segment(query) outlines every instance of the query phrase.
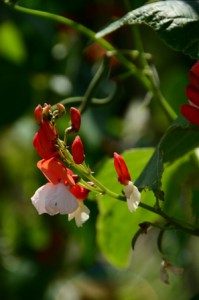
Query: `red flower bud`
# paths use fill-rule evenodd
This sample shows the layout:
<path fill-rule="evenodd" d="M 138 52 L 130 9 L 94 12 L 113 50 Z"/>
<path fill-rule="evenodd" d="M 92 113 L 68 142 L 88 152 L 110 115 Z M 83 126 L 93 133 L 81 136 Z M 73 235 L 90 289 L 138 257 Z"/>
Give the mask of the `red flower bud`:
<path fill-rule="evenodd" d="M 59 103 L 56 105 L 59 113 L 58 117 L 59 116 L 60 117 L 64 115 L 66 112 L 65 106 L 63 104 Z"/>
<path fill-rule="evenodd" d="M 42 116 L 43 109 L 41 105 L 40 104 L 35 108 L 34 113 L 34 115 L 35 119 L 39 125 L 40 125 L 43 119 L 43 114 Z"/>
<path fill-rule="evenodd" d="M 70 110 L 70 114 L 71 122 L 72 130 L 75 130 L 73 131 L 78 132 L 80 128 L 81 124 L 81 114 L 79 110 L 73 107 L 71 107 Z"/>
<path fill-rule="evenodd" d="M 49 119 L 49 114 L 52 113 L 51 109 L 51 105 L 45 104 L 44 103 L 43 112 L 43 117 L 47 119 Z"/>
<path fill-rule="evenodd" d="M 89 190 L 83 187 L 78 185 L 77 183 L 76 185 L 75 185 L 70 188 L 70 192 L 79 200 L 83 200 L 82 201 L 86 199 L 88 195 L 89 191 Z"/>
<path fill-rule="evenodd" d="M 125 185 L 129 184 L 128 183 L 131 179 L 128 169 L 124 160 L 120 155 L 115 152 L 114 155 L 114 164 L 116 171 L 118 175 L 118 180 L 121 184 Z"/>
<path fill-rule="evenodd" d="M 76 137 L 72 144 L 71 150 L 74 162 L 77 164 L 79 164 L 83 163 L 85 157 L 84 152 L 83 144 L 79 136 L 76 136 Z"/>

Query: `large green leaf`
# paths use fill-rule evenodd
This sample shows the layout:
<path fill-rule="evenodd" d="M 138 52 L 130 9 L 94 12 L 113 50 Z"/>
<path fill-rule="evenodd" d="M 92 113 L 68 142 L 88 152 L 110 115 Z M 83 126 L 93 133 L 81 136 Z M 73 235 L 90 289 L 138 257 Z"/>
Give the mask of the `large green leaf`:
<path fill-rule="evenodd" d="M 161 180 L 164 168 L 165 163 L 169 164 L 173 162 L 177 159 L 181 157 L 195 148 L 199 146 L 199 127 L 194 125 L 190 124 L 187 120 L 180 116 L 169 128 L 165 134 L 162 138 L 156 150 L 143 171 L 138 178 L 135 183 L 140 189 L 147 188 L 153 191 L 157 197 L 161 198 L 162 195 L 161 190 Z"/>
<path fill-rule="evenodd" d="M 187 1 L 161 1 L 153 3 L 143 6 L 128 13 L 123 17 L 117 21 L 111 24 L 101 31 L 97 33 L 96 37 L 101 37 L 114 31 L 125 25 L 140 24 L 145 24 L 151 27 L 168 45 L 177 50 L 182 51 L 187 54 L 199 60 L 199 0 Z"/>
<path fill-rule="evenodd" d="M 199 166 L 194 152 L 193 155 L 186 155 L 176 161 L 167 168 L 162 177 L 163 187 L 165 191 L 165 200 L 163 204 L 163 207 L 166 213 L 180 219 L 190 223 L 190 224 L 194 224 L 195 218 L 198 219 L 199 215 L 199 203 L 198 199 L 199 193 Z"/>
<path fill-rule="evenodd" d="M 158 217 L 150 212 L 140 208 L 135 213 L 130 213 L 125 202 L 119 201 L 106 196 L 99 196 L 97 200 L 100 212 L 97 223 L 97 233 L 98 243 L 103 254 L 104 254 L 108 261 L 118 267 L 125 267 L 128 261 L 131 250 L 131 242 L 134 235 L 137 231 L 139 227 L 138 224 L 145 221 L 154 221 Z M 132 180 L 136 178 L 140 173 L 149 159 L 153 152 L 153 149 L 135 149 L 137 150 L 128 151 L 123 154 L 123 156 L 131 172 Z M 110 159 L 105 162 L 97 175 L 97 178 L 113 191 L 121 194 L 123 187 L 117 182 L 117 175 L 113 165 L 113 160 Z M 146 193 L 142 192 L 142 202 L 147 202 L 147 204 L 154 203 L 154 197 L 152 193 Z"/>

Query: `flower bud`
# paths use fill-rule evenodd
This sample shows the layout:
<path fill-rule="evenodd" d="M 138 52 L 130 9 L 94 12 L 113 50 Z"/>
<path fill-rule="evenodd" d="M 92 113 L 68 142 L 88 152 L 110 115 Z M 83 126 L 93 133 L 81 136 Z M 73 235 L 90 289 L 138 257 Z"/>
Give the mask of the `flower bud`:
<path fill-rule="evenodd" d="M 70 110 L 71 126 L 73 131 L 74 130 L 76 132 L 78 132 L 80 128 L 81 124 L 81 114 L 79 110 L 73 107 L 71 107 Z"/>
<path fill-rule="evenodd" d="M 89 190 L 77 184 L 73 186 L 70 189 L 70 191 L 77 199 L 82 201 L 86 199 L 88 195 L 89 191 Z"/>
<path fill-rule="evenodd" d="M 118 175 L 118 180 L 121 184 L 126 185 L 128 185 L 128 183 L 131 179 L 131 177 L 129 173 L 128 169 L 124 160 L 120 155 L 115 152 L 114 155 L 114 164 L 116 171 Z"/>
<path fill-rule="evenodd" d="M 41 105 L 40 104 L 38 105 L 37 106 L 34 111 L 34 115 L 35 119 L 39 125 L 40 125 L 43 119 L 43 114 L 42 116 L 43 109 Z"/>
<path fill-rule="evenodd" d="M 63 104 L 59 103 L 55 106 L 57 106 L 58 112 L 58 117 L 59 117 L 63 116 L 66 112 L 65 106 Z"/>
<path fill-rule="evenodd" d="M 43 112 L 43 117 L 48 120 L 52 118 L 51 117 L 49 119 L 49 116 L 51 116 L 52 111 L 51 110 L 51 105 L 45 104 L 44 103 Z"/>
<path fill-rule="evenodd" d="M 77 164 L 79 164 L 83 163 L 85 157 L 84 152 L 83 144 L 79 136 L 76 136 L 76 137 L 72 144 L 71 150 L 74 162 Z"/>

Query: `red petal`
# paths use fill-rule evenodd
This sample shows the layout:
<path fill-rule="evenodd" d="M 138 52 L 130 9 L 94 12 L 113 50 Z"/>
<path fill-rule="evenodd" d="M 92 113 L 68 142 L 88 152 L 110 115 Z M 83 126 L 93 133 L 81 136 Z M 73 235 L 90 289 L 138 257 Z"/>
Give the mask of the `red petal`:
<path fill-rule="evenodd" d="M 189 100 L 194 104 L 197 106 L 199 106 L 199 90 L 196 88 L 190 85 L 187 85 L 186 88 L 186 95 Z"/>
<path fill-rule="evenodd" d="M 71 170 L 67 169 L 65 165 L 59 160 L 53 157 L 54 158 L 47 159 L 49 160 L 44 159 L 38 162 L 37 165 L 38 167 L 47 179 L 54 184 L 58 184 L 62 180 L 64 184 L 73 186 L 74 184 L 75 186 L 75 182 L 72 177 Z"/>
<path fill-rule="evenodd" d="M 183 104 L 181 107 L 181 112 L 184 117 L 189 121 L 194 124 L 199 125 L 199 108 L 197 108 L 193 106 L 187 104 Z"/>
<path fill-rule="evenodd" d="M 198 62 L 194 64 L 190 71 L 191 72 L 197 76 L 198 78 L 199 76 L 199 60 Z"/>
<path fill-rule="evenodd" d="M 41 130 L 45 133 L 43 134 L 47 137 L 46 138 L 53 141 L 54 139 L 55 141 L 58 135 L 58 131 L 56 125 L 53 127 L 52 126 L 48 121 L 44 120 L 43 121 L 41 125 Z"/>
<path fill-rule="evenodd" d="M 124 160 L 120 155 L 115 152 L 114 155 L 114 164 L 116 171 L 118 175 L 118 180 L 121 184 L 125 185 L 129 184 L 128 183 L 131 179 L 128 169 Z"/>
<path fill-rule="evenodd" d="M 199 89 L 199 76 L 195 75 L 194 73 L 190 72 L 189 77 L 191 85 L 197 89 Z"/>

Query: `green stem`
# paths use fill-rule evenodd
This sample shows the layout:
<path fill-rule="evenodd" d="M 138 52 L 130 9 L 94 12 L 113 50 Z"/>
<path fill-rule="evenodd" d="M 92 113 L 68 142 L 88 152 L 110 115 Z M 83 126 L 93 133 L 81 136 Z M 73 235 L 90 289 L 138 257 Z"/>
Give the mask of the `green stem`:
<path fill-rule="evenodd" d="M 90 104 L 91 102 L 92 104 L 92 98 L 95 92 L 101 81 L 106 74 L 108 70 L 108 62 L 107 58 L 104 58 L 104 59 L 98 70 L 91 81 L 89 85 L 88 89 L 87 89 L 83 99 L 84 99 L 79 107 L 79 110 L 82 114 Z"/>
<path fill-rule="evenodd" d="M 155 82 L 154 76 L 150 70 L 150 73 L 149 78 L 151 78 L 152 85 L 153 89 L 154 98 L 156 98 L 159 102 L 160 105 L 167 116 L 170 122 L 175 120 L 177 116 L 175 112 L 172 108 L 168 103 L 167 101 L 162 94 L 158 86 Z"/>
<path fill-rule="evenodd" d="M 116 95 L 118 90 L 116 86 L 114 89 L 114 90 L 111 95 L 108 96 L 104 98 L 92 98 L 90 104 L 94 106 L 103 105 L 107 104 L 107 103 L 111 102 Z M 71 97 L 64 99 L 58 102 L 65 106 L 70 105 L 81 104 L 84 100 L 84 96 L 79 96 L 75 97 Z M 52 110 L 56 110 L 57 109 L 57 105 L 53 105 L 51 108 Z"/>
<path fill-rule="evenodd" d="M 144 203 L 140 203 L 139 206 L 158 215 L 164 218 L 169 224 L 174 225 L 176 229 L 180 230 L 188 234 L 195 235 L 195 236 L 199 236 L 199 230 L 198 228 L 194 228 L 190 225 L 186 226 L 183 225 L 175 219 L 171 217 L 170 217 L 161 210 L 150 206 Z"/>
<path fill-rule="evenodd" d="M 133 39 L 135 44 L 135 48 L 138 50 L 139 54 L 138 58 L 141 66 L 144 68 L 148 65 L 147 61 L 145 56 L 144 49 L 140 35 L 138 27 L 134 26 L 131 26 L 132 36 L 133 34 Z M 131 4 L 129 0 L 124 0 L 124 2 L 128 12 L 132 10 L 132 8 Z"/>
<path fill-rule="evenodd" d="M 85 26 L 72 20 L 68 18 L 51 13 L 46 12 L 27 8 L 16 5 L 12 8 L 23 13 L 28 14 L 47 19 L 61 23 L 74 28 L 89 38 L 95 41 L 103 47 L 108 51 L 115 51 L 115 55 L 122 65 L 128 70 L 142 83 L 145 88 L 153 93 L 159 100 L 160 104 L 166 113 L 170 120 L 174 120 L 176 117 L 176 115 L 166 101 L 157 87 L 154 83 L 154 79 L 151 72 L 149 72 L 149 76 L 146 76 L 146 73 L 137 69 L 137 67 L 124 56 L 119 52 L 107 41 L 103 38 L 96 38 L 95 33 L 91 30 Z M 141 52 L 142 46 L 138 34 L 136 34 L 136 42 L 139 49 Z M 148 65 L 143 52 L 142 53 L 142 64 L 145 64 L 145 70 Z"/>
<path fill-rule="evenodd" d="M 77 170 L 97 187 L 99 192 L 104 195 L 106 194 L 107 195 L 118 200 L 125 201 L 126 201 L 126 197 L 113 192 L 106 187 L 99 181 L 93 176 L 91 170 L 84 164 L 82 164 L 78 165 L 74 163 L 72 156 L 69 151 L 65 148 L 65 146 L 64 142 L 58 139 L 58 144 L 60 149 L 60 154 L 64 161 Z M 139 207 L 154 213 L 160 216 L 166 220 L 169 225 L 173 225 L 175 228 L 184 232 L 191 235 L 199 236 L 199 230 L 198 228 L 194 228 L 189 224 L 187 224 L 187 226 L 182 225 L 180 222 L 164 213 L 159 207 L 153 207 L 141 202 L 139 205 Z M 166 226 L 169 228 L 168 225 Z"/>
<path fill-rule="evenodd" d="M 163 96 L 155 79 L 155 77 L 151 69 L 145 56 L 142 41 L 140 37 L 139 29 L 135 26 L 131 26 L 132 33 L 134 38 L 134 42 L 136 47 L 139 52 L 139 61 L 141 65 L 145 71 L 147 73 L 151 83 L 151 86 L 154 97 L 158 100 L 163 110 L 167 116 L 170 122 L 175 120 L 177 116 L 176 114 Z M 128 11 L 132 10 L 131 4 L 128 0 L 124 0 L 124 2 Z"/>

